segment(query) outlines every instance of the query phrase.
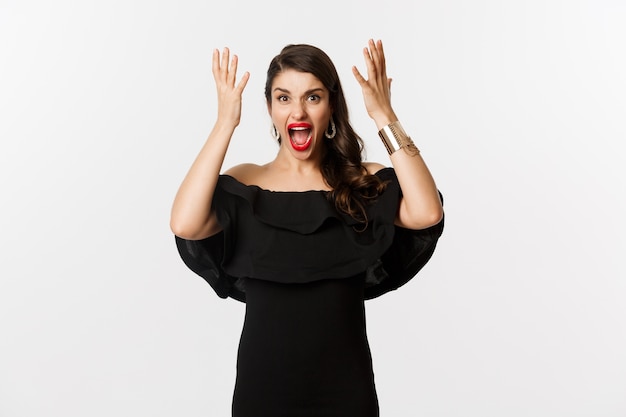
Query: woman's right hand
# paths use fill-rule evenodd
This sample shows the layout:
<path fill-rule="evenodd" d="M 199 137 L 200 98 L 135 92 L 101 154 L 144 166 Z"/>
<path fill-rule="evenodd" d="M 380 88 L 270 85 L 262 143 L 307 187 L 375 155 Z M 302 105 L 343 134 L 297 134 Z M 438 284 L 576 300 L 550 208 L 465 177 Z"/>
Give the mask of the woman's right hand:
<path fill-rule="evenodd" d="M 230 59 L 230 52 L 228 48 L 224 48 L 221 58 L 219 50 L 215 49 L 212 58 L 212 70 L 216 85 L 218 104 L 218 110 L 217 123 L 224 123 L 234 127 L 239 125 L 241 115 L 242 99 L 242 94 L 250 76 L 249 72 L 245 72 L 238 83 L 236 85 L 236 76 L 238 61 L 237 55 L 233 55 Z"/>

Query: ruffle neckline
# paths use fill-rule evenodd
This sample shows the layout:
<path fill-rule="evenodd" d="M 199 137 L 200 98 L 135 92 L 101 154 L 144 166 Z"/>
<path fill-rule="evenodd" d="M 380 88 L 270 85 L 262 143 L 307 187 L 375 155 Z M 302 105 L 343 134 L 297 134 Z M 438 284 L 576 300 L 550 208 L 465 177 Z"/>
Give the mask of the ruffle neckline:
<path fill-rule="evenodd" d="M 221 185 L 225 191 L 244 200 L 249 206 L 258 220 L 273 227 L 289 230 L 303 234 L 312 234 L 330 219 L 338 220 L 352 227 L 357 227 L 362 224 L 349 215 L 337 211 L 332 204 L 329 204 L 328 196 L 329 192 L 324 190 L 290 191 L 277 191 L 265 189 L 255 185 L 247 185 L 228 175 L 220 175 Z M 384 168 L 375 173 L 382 181 L 391 180 L 394 175 L 392 168 Z"/>

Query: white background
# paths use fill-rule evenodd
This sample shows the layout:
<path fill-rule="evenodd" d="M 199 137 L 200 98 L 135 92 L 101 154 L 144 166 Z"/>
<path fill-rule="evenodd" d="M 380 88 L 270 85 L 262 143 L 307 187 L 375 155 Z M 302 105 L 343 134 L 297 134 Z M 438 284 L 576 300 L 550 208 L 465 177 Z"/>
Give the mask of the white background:
<path fill-rule="evenodd" d="M 626 416 L 626 313 L 624 152 L 621 145 L 626 136 L 626 6 L 619 0 L 431 1 L 203 1 L 0 1 L 0 260 L 0 417 L 229 416 L 244 305 L 220 298 L 179 259 L 168 224 L 170 206 L 178 185 L 209 132 L 215 117 L 214 86 L 210 70 L 211 49 L 229 45 L 252 76 L 244 95 L 243 117 L 224 166 L 245 162 L 267 163 L 276 152 L 263 99 L 264 75 L 270 60 L 288 43 L 311 43 L 324 49 L 336 63 L 346 91 L 355 128 L 367 140 L 367 159 L 389 164 L 349 68 L 354 64 L 363 69 L 361 50 L 371 36 L 385 41 L 395 109 L 408 132 L 414 137 L 445 196 L 447 224 L 436 253 L 419 277 L 395 293 L 367 303 L 369 331 L 382 416 L 491 417 L 554 416 Z"/>

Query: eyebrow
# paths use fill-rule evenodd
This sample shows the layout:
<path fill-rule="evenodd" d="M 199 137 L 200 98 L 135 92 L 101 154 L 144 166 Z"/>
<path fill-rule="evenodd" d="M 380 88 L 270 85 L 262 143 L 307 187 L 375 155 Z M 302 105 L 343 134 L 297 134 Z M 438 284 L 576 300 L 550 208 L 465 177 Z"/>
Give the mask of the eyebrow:
<path fill-rule="evenodd" d="M 316 88 L 309 90 L 305 92 L 305 95 L 316 92 L 324 92 L 325 90 L 326 89 L 319 87 L 321 88 Z M 276 92 L 277 91 L 285 93 L 290 94 L 290 92 L 289 90 L 278 87 L 277 87 L 272 91 Z"/>

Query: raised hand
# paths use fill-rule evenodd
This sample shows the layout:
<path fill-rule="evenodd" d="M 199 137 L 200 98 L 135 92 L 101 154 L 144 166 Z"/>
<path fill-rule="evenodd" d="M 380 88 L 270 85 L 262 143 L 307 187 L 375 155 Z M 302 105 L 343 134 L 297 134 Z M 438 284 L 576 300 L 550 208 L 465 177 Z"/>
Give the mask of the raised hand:
<path fill-rule="evenodd" d="M 237 55 L 233 55 L 230 59 L 230 52 L 228 48 L 224 48 L 221 58 L 219 50 L 214 49 L 212 59 L 212 70 L 216 85 L 218 104 L 218 110 L 217 123 L 231 124 L 233 126 L 237 126 L 240 122 L 242 102 L 242 94 L 250 76 L 249 72 L 245 72 L 238 83 L 236 85 L 236 76 L 238 61 Z"/>
<path fill-rule="evenodd" d="M 390 93 L 391 79 L 387 77 L 385 59 L 382 41 L 377 41 L 369 40 L 368 47 L 363 49 L 363 53 L 367 69 L 367 80 L 354 65 L 352 69 L 354 76 L 361 87 L 367 111 L 369 115 L 376 123 L 379 129 L 396 120 L 397 118 L 391 106 L 391 97 Z"/>

